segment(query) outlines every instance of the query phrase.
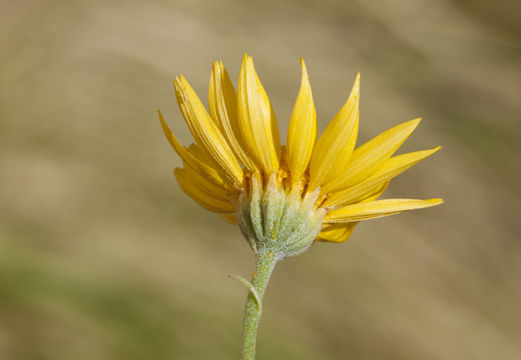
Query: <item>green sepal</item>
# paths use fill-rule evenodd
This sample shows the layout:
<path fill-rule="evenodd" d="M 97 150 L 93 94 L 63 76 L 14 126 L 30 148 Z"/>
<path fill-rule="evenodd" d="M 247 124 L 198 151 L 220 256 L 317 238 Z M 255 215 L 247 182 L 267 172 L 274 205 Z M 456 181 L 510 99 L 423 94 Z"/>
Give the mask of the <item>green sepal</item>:
<path fill-rule="evenodd" d="M 269 177 L 265 187 L 257 176 L 252 176 L 248 195 L 244 193 L 239 197 L 238 222 L 239 226 L 250 244 L 257 257 L 268 252 L 273 253 L 277 260 L 297 255 L 307 250 L 321 231 L 322 223 L 326 213 L 326 209 L 315 209 L 315 203 L 319 194 L 319 190 L 302 196 L 300 189 L 294 189 L 288 194 L 279 186 L 276 172 Z"/>

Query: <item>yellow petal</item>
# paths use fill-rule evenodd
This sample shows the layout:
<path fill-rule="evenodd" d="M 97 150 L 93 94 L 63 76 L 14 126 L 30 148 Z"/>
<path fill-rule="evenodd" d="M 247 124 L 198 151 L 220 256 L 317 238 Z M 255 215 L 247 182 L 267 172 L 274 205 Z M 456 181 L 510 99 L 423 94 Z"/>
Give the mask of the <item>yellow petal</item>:
<path fill-rule="evenodd" d="M 196 142 L 208 152 L 219 166 L 232 180 L 236 186 L 241 186 L 243 178 L 243 170 L 219 129 L 216 123 L 212 120 L 195 92 L 182 75 L 181 78 L 174 81 L 177 99 L 182 113 L 191 132 Z"/>
<path fill-rule="evenodd" d="M 280 155 L 280 139 L 277 122 L 271 104 L 261 83 L 255 71 L 252 58 L 245 54 L 242 62 L 239 79 L 238 92 L 239 126 L 238 126 L 242 142 L 246 147 L 246 151 L 259 168 L 269 173 L 278 170 Z"/>
<path fill-rule="evenodd" d="M 297 183 L 305 171 L 309 163 L 317 137 L 317 131 L 316 112 L 312 96 L 312 92 L 306 67 L 303 59 L 301 57 L 302 73 L 301 86 L 297 98 L 290 120 L 288 131 L 286 148 L 287 150 L 287 159 L 291 174 L 291 179 L 293 184 Z"/>
<path fill-rule="evenodd" d="M 321 231 L 321 232 L 316 239 L 316 241 L 331 242 L 345 242 L 351 235 L 354 229 L 358 222 L 351 223 L 339 225 L 336 225 L 328 227 Z"/>
<path fill-rule="evenodd" d="M 310 163 L 310 177 L 309 190 L 312 191 L 340 175 L 342 170 L 341 163 L 345 163 L 352 153 L 355 145 L 358 131 L 359 104 L 360 82 L 360 75 L 358 74 L 349 98 L 342 108 L 327 127 L 319 139 L 315 147 Z"/>
<path fill-rule="evenodd" d="M 319 235 L 316 240 L 318 241 L 337 242 L 343 242 L 349 239 L 355 227 L 359 222 L 347 222 L 349 223 L 331 224 L 324 224 L 324 228 Z M 387 182 L 374 189 L 364 198 L 359 201 L 362 202 L 368 202 L 376 200 L 385 190 L 390 182 Z"/>
<path fill-rule="evenodd" d="M 341 190 L 330 195 L 325 202 L 323 206 L 333 206 L 344 205 L 356 202 L 364 198 L 374 190 L 406 170 L 439 150 L 442 147 L 438 147 L 433 149 L 404 154 L 386 160 L 380 169 L 379 169 L 371 176 L 360 183 L 346 189 Z"/>
<path fill-rule="evenodd" d="M 197 187 L 201 192 L 205 193 L 210 197 L 228 202 L 230 201 L 230 192 L 225 188 L 217 185 L 198 174 L 198 172 L 189 166 L 182 170 L 186 173 L 187 180 L 188 178 L 193 185 Z"/>
<path fill-rule="evenodd" d="M 246 153 L 240 143 L 239 136 L 237 106 L 237 95 L 227 72 L 222 62 L 218 61 L 213 64 L 209 87 L 209 93 L 208 97 L 210 113 L 213 119 L 216 120 L 222 133 L 236 156 L 249 172 L 254 172 L 255 166 L 253 162 Z"/>
<path fill-rule="evenodd" d="M 184 162 L 186 164 L 199 172 L 199 174 L 216 184 L 225 187 L 229 187 L 229 183 L 227 179 L 220 174 L 213 165 L 215 162 L 210 163 L 206 161 L 201 157 L 196 156 L 188 150 L 183 147 L 178 141 L 165 122 L 163 117 L 160 111 L 158 111 L 160 122 L 164 133 L 171 145 Z"/>
<path fill-rule="evenodd" d="M 225 201 L 214 197 L 210 195 L 205 192 L 193 182 L 193 179 L 189 176 L 185 170 L 178 168 L 177 167 L 174 171 L 175 176 L 182 190 L 201 206 L 207 210 L 219 213 L 229 213 L 235 211 L 233 204 L 229 201 Z"/>
<path fill-rule="evenodd" d="M 216 169 L 220 169 L 218 165 L 208 152 L 203 148 L 199 146 L 196 144 L 192 143 L 186 148 L 188 152 L 201 161 L 210 166 Z"/>
<path fill-rule="evenodd" d="M 322 191 L 328 193 L 349 187 L 365 179 L 377 171 L 383 164 L 401 145 L 407 139 L 417 126 L 421 119 L 419 118 L 401 124 L 394 127 L 381 134 L 357 148 L 349 159 L 346 164 L 338 164 L 340 169 L 339 176 L 331 179 L 331 181 L 323 186 Z"/>
<path fill-rule="evenodd" d="M 221 213 L 223 214 L 219 214 L 221 218 L 230 224 L 235 225 L 237 224 L 237 218 L 236 213 Z"/>
<path fill-rule="evenodd" d="M 343 207 L 329 212 L 326 216 L 324 223 L 344 223 L 353 222 L 375 218 L 387 216 L 410 210 L 412 210 L 434 206 L 443 203 L 443 200 L 439 199 L 418 200 L 414 199 L 386 199 L 360 203 Z"/>
<path fill-rule="evenodd" d="M 367 196 L 356 202 L 368 202 L 373 201 L 377 199 L 384 193 L 388 186 L 390 182 L 391 181 L 388 181 L 373 189 L 369 192 Z"/>

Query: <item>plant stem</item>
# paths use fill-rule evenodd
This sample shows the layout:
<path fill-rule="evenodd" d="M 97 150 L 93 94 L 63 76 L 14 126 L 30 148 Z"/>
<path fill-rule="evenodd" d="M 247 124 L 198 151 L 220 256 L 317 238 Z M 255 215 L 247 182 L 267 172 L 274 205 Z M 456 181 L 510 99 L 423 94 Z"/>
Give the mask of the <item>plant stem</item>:
<path fill-rule="evenodd" d="M 258 295 L 258 300 L 253 292 L 251 290 L 248 294 L 243 319 L 243 343 L 242 360 L 255 360 L 257 331 L 262 311 L 262 299 L 271 275 L 277 261 L 273 253 L 268 251 L 268 252 L 261 254 L 257 254 L 257 259 L 256 270 L 252 277 L 252 284 Z"/>

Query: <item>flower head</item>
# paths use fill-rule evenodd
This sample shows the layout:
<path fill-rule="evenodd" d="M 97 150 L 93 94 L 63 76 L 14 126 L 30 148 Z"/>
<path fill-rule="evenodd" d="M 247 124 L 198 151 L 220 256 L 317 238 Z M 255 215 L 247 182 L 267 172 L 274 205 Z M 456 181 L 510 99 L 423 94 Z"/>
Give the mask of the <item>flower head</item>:
<path fill-rule="evenodd" d="M 359 123 L 359 106 L 360 78 L 358 74 L 351 92 L 346 102 L 317 140 L 316 113 L 307 71 L 303 59 L 301 85 L 291 117 L 285 147 L 281 145 L 276 117 L 269 99 L 256 73 L 251 56 L 244 55 L 240 72 L 237 93 L 221 61 L 213 63 L 208 93 L 209 112 L 183 75 L 175 78 L 174 83 L 179 107 L 195 140 L 188 148 L 182 146 L 167 126 L 160 112 L 159 116 L 165 135 L 183 161 L 183 168 L 174 169 L 174 173 L 182 189 L 201 206 L 220 215 L 226 221 L 238 224 L 256 253 L 269 251 L 280 258 L 297 254 L 305 250 L 314 240 L 340 242 L 347 240 L 358 222 L 440 204 L 442 199 L 417 200 L 413 199 L 396 199 L 376 200 L 385 190 L 391 179 L 440 149 L 436 148 L 393 156 L 396 151 L 415 129 L 421 119 L 415 119 L 395 126 L 355 149 Z"/>

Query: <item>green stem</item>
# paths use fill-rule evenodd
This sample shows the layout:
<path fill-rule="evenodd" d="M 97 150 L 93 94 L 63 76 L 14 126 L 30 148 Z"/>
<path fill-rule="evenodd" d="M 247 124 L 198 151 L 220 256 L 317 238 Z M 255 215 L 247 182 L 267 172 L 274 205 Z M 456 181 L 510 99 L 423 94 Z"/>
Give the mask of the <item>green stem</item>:
<path fill-rule="evenodd" d="M 262 299 L 271 275 L 276 263 L 276 258 L 272 252 L 268 252 L 264 254 L 258 254 L 256 269 L 252 279 L 252 284 L 258 295 L 258 300 L 251 290 L 248 294 L 243 319 L 243 345 L 242 360 L 255 360 L 257 331 L 261 315 L 262 307 Z"/>

